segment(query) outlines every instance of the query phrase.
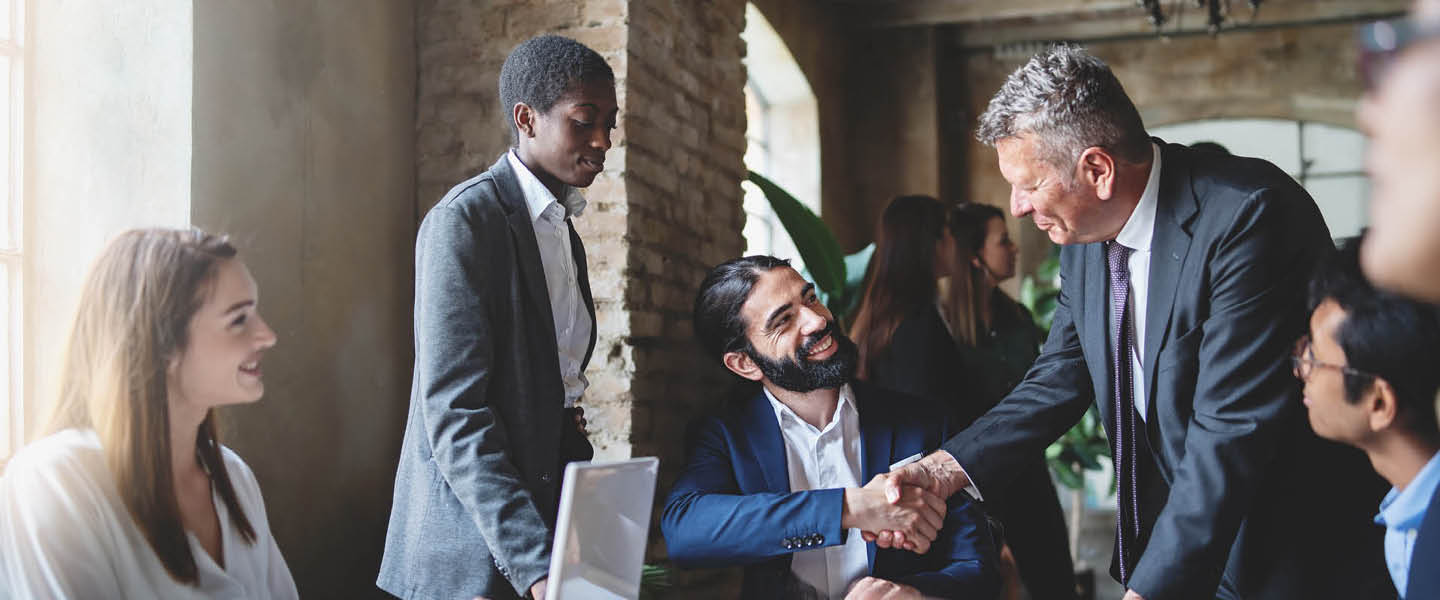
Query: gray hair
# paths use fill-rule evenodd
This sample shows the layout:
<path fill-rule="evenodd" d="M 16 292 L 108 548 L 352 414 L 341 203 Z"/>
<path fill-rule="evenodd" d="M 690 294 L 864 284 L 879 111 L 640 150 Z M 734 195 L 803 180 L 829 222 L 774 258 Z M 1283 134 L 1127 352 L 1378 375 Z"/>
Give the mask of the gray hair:
<path fill-rule="evenodd" d="M 1101 147 L 1117 158 L 1129 162 L 1142 162 L 1150 156 L 1149 140 L 1137 109 L 1107 65 L 1078 46 L 1061 43 L 1041 52 L 1011 74 L 980 117 L 976 135 L 979 141 L 993 147 L 998 140 L 1028 134 L 1036 135 L 1042 158 L 1059 169 L 1068 180 L 1082 152 L 1089 147 Z"/>

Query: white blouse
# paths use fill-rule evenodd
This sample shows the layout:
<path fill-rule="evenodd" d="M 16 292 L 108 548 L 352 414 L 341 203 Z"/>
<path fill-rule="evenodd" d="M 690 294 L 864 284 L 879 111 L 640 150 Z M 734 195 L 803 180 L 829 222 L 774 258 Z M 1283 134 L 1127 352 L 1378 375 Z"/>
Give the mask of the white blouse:
<path fill-rule="evenodd" d="M 13 457 L 0 480 L 0 597 L 35 599 L 64 598 L 124 598 L 297 599 L 295 584 L 270 530 L 259 486 L 251 470 L 233 451 L 222 446 L 222 454 L 238 500 L 257 536 L 254 544 L 247 544 L 232 524 L 226 506 L 217 493 L 213 495 L 221 532 L 225 567 L 219 566 L 192 535 L 186 532 L 198 570 L 198 585 L 182 584 L 171 577 L 124 506 L 94 431 L 69 429 L 31 443 Z"/>

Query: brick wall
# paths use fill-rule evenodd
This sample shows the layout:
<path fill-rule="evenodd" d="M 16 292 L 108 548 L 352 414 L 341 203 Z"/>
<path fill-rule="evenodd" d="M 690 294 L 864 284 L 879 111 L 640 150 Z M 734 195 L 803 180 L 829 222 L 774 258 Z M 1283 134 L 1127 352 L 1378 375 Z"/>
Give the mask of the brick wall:
<path fill-rule="evenodd" d="M 585 193 L 589 208 L 574 222 L 587 247 L 590 278 L 597 306 L 598 343 L 586 374 L 592 383 L 583 402 L 600 458 L 658 455 L 663 463 L 659 489 L 666 490 L 683 458 L 685 424 L 717 403 L 732 383 L 719 366 L 701 358 L 693 341 L 690 310 L 696 288 L 708 267 L 741 253 L 743 156 L 745 145 L 743 42 L 744 0 L 658 0 L 508 1 L 424 0 L 417 6 L 417 221 L 453 185 L 487 168 L 509 145 L 508 129 L 496 96 L 496 80 L 505 56 L 520 41 L 546 32 L 578 39 L 604 55 L 616 72 L 620 117 L 605 171 Z M 681 584 L 704 584 L 708 594 L 733 598 L 735 588 L 713 584 L 717 574 L 679 574 Z M 664 559 L 657 528 L 652 537 L 649 560 Z"/>

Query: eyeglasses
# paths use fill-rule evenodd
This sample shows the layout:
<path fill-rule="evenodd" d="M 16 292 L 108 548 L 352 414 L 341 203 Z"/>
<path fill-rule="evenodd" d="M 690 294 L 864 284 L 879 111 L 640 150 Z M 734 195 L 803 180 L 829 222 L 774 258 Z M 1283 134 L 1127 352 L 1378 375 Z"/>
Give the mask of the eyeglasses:
<path fill-rule="evenodd" d="M 1361 80 L 1367 89 L 1373 89 L 1378 85 L 1386 70 L 1393 63 L 1394 59 L 1406 49 L 1419 43 L 1440 38 L 1440 24 L 1432 23 L 1421 24 L 1409 19 L 1391 19 L 1362 25 L 1357 28 L 1357 44 L 1360 50 L 1358 70 Z"/>
<path fill-rule="evenodd" d="M 1374 379 L 1379 376 L 1347 366 L 1320 361 L 1315 359 L 1310 338 L 1308 334 L 1297 341 L 1291 357 L 1292 365 L 1292 372 L 1296 378 L 1302 381 L 1307 381 L 1315 367 L 1333 369 L 1349 375 Z"/>

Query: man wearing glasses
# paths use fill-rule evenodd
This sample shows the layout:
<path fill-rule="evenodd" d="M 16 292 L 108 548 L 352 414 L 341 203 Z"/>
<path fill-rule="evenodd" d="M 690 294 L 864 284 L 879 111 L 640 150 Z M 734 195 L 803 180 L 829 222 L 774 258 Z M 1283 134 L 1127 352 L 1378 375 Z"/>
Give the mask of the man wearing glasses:
<path fill-rule="evenodd" d="M 1304 384 L 1304 400 L 1311 426 L 1320 436 L 1357 447 L 1368 455 L 1376 471 L 1394 486 L 1381 503 L 1376 523 L 1386 528 L 1383 553 L 1393 583 L 1403 598 L 1436 598 L 1434 560 L 1440 556 L 1421 549 L 1417 537 L 1439 533 L 1423 526 L 1431 502 L 1440 480 L 1440 436 L 1433 399 L 1440 388 L 1440 370 L 1434 367 L 1440 352 L 1440 319 L 1435 308 L 1372 288 L 1359 273 L 1357 244 L 1349 245 L 1321 267 L 1310 287 L 1310 333 L 1298 343 L 1293 361 L 1295 374 Z M 1352 549 L 1365 556 L 1374 549 Z"/>

